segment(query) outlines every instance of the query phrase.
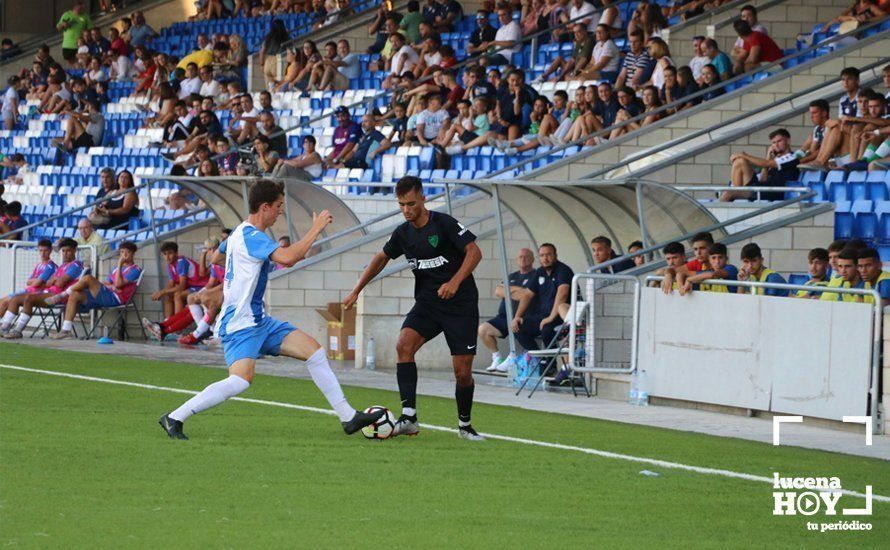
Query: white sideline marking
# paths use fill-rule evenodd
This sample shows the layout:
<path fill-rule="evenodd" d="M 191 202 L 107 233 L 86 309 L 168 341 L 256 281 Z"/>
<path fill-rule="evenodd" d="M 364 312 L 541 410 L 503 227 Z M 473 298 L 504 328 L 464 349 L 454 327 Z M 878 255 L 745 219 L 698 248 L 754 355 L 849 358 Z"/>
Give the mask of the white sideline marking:
<path fill-rule="evenodd" d="M 575 452 L 607 458 L 622 460 L 690 472 L 773 484 L 774 478 L 726 470 L 697 466 L 588 448 L 496 434 L 482 433 L 489 439 Z M 197 391 L 89 376 L 62 372 L 29 368 L 19 366 L 0 364 L 1 368 L 95 382 L 191 395 L 196 395 Z M 330 415 L 336 415 L 332 410 L 281 402 L 249 398 L 235 397 L 230 400 L 271 406 Z M 436 425 L 420 424 L 423 428 L 435 431 L 457 433 L 457 429 Z M 862 498 L 867 498 L 866 494 L 841 488 L 842 494 Z M 870 498 L 883 502 L 890 502 L 890 497 L 873 494 Z"/>

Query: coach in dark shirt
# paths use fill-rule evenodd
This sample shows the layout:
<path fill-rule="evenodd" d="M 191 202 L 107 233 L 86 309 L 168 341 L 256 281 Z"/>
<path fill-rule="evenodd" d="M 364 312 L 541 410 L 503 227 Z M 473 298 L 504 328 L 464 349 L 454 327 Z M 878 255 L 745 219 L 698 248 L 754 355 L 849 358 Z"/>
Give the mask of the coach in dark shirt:
<path fill-rule="evenodd" d="M 522 319 L 516 338 L 527 351 L 540 349 L 535 339 L 540 335 L 545 345 L 549 345 L 562 321 L 558 312 L 559 306 L 569 302 L 571 285 L 574 274 L 571 268 L 558 260 L 556 248 L 553 244 L 545 243 L 540 246 L 539 251 L 540 267 L 536 270 L 529 283 L 526 291 L 532 293 L 538 300 L 538 307 L 527 311 L 517 310 L 515 317 Z"/>

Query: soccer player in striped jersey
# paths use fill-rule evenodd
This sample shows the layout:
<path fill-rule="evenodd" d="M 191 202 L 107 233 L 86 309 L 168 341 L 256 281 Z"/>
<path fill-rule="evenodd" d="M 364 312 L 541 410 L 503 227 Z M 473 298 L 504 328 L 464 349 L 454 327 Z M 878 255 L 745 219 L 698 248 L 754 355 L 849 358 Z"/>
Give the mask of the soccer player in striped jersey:
<path fill-rule="evenodd" d="M 315 339 L 288 323 L 273 319 L 264 313 L 263 297 L 273 262 L 290 267 L 305 257 L 315 241 L 333 218 L 327 210 L 313 216 L 312 226 L 298 243 L 283 248 L 264 232 L 282 215 L 284 204 L 284 191 L 282 183 L 259 179 L 250 189 L 248 199 L 249 217 L 232 232 L 213 259 L 216 264 L 225 254 L 224 299 L 217 332 L 221 339 L 229 372 L 229 377 L 210 385 L 176 409 L 160 418 L 159 423 L 170 438 L 187 439 L 183 431 L 183 423 L 193 415 L 212 408 L 245 391 L 252 383 L 257 359 L 264 355 L 283 355 L 306 361 L 310 375 L 338 416 L 345 433 L 351 434 L 376 421 L 386 412 L 382 409 L 371 413 L 356 411 L 348 402 L 328 361 L 324 350 Z"/>

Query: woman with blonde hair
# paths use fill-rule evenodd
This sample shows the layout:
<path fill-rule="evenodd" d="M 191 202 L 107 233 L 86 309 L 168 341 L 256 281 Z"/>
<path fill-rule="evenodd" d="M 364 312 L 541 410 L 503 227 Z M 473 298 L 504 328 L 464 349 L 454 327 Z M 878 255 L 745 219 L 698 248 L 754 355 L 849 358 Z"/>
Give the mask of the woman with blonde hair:
<path fill-rule="evenodd" d="M 670 51 L 666 42 L 660 38 L 655 37 L 650 39 L 647 46 L 648 53 L 652 59 L 656 61 L 650 80 L 651 84 L 660 90 L 664 83 L 664 69 L 669 66 L 675 66 L 675 64 L 670 56 Z"/>

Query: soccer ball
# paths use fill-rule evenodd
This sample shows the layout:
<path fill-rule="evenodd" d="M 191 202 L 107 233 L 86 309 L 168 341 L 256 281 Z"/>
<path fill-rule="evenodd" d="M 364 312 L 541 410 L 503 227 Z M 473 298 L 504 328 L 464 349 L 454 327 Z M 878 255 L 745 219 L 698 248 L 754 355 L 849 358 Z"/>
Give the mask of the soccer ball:
<path fill-rule="evenodd" d="M 395 423 L 395 418 L 391 411 L 382 406 L 372 406 L 363 411 L 366 413 L 372 413 L 382 409 L 386 413 L 376 422 L 361 429 L 361 431 L 365 438 L 373 440 L 381 440 L 389 438 L 393 434 Z"/>

